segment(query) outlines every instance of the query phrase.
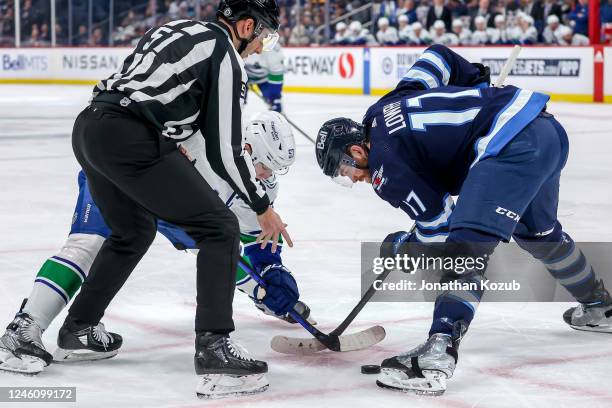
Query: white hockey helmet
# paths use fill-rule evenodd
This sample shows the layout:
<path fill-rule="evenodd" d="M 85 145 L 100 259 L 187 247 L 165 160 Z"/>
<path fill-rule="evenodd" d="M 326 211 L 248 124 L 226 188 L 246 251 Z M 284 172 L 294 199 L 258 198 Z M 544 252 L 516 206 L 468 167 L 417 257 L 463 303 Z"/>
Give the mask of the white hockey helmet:
<path fill-rule="evenodd" d="M 362 25 L 361 22 L 357 21 L 354 21 L 350 23 L 349 27 L 349 31 L 350 31 L 356 35 L 358 35 L 360 34 L 362 29 Z"/>
<path fill-rule="evenodd" d="M 275 172 L 280 173 L 285 173 L 295 160 L 295 142 L 292 130 L 284 116 L 277 112 L 271 111 L 265 111 L 256 114 L 252 117 L 246 128 L 245 137 L 245 142 L 249 144 L 252 150 L 251 155 L 254 163 L 260 163 Z"/>
<path fill-rule="evenodd" d="M 387 27 L 388 27 L 390 23 L 388 18 L 384 17 L 380 17 L 377 22 L 378 28 Z"/>

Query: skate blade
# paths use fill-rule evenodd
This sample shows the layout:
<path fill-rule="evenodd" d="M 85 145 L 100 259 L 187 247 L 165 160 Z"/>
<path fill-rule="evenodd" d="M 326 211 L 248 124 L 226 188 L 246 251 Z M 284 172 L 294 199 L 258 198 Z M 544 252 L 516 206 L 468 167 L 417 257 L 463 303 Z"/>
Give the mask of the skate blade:
<path fill-rule="evenodd" d="M 224 374 L 207 374 L 199 376 L 199 383 L 196 389 L 196 395 L 202 399 L 218 399 L 247 396 L 263 392 L 269 388 L 269 383 L 265 374 L 257 374 L 244 376 L 240 376 Z"/>
<path fill-rule="evenodd" d="M 9 351 L 4 350 L 0 350 L 0 370 L 7 373 L 18 374 L 28 376 L 33 376 L 38 374 L 43 371 L 46 365 L 44 361 L 40 358 L 28 355 L 23 355 L 18 357 Z"/>
<path fill-rule="evenodd" d="M 106 352 L 95 352 L 88 350 L 70 350 L 59 348 L 53 353 L 53 361 L 57 363 L 69 363 L 85 361 L 91 361 L 107 359 L 111 358 L 117 355 L 119 350 L 117 350 Z"/>
<path fill-rule="evenodd" d="M 612 333 L 612 326 L 607 325 L 605 326 L 594 326 L 596 327 L 588 326 L 580 326 L 570 325 L 570 327 L 576 330 L 583 331 L 591 332 L 608 333 Z"/>
<path fill-rule="evenodd" d="M 422 371 L 426 378 L 408 378 L 405 373 L 399 370 L 383 368 L 376 382 L 379 387 L 396 391 L 401 392 L 427 396 L 442 396 L 446 390 L 446 376 L 440 372 L 434 371 Z"/>

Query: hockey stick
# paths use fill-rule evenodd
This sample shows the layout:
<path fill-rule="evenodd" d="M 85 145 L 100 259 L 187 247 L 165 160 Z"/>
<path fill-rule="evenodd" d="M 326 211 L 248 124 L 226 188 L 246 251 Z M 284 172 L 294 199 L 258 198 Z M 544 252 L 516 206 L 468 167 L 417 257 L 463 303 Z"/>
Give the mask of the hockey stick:
<path fill-rule="evenodd" d="M 501 87 L 505 81 L 510 72 L 514 66 L 517 58 L 522 49 L 522 47 L 518 45 L 515 45 L 511 53 L 502 69 L 498 78 L 494 86 L 497 87 Z"/>
<path fill-rule="evenodd" d="M 291 317 L 316 338 L 314 339 L 306 339 L 303 344 L 298 345 L 297 354 L 308 354 L 320 351 L 325 348 L 338 352 L 351 351 L 369 347 L 383 340 L 385 336 L 384 328 L 380 326 L 374 326 L 359 332 L 344 336 L 337 334 L 326 334 L 320 331 L 309 322 L 295 309 L 291 309 L 289 313 Z M 266 289 L 266 284 L 258 273 L 246 265 L 242 266 L 247 272 L 262 288 Z M 272 341 L 272 348 L 276 351 L 284 353 L 296 354 L 296 351 L 283 351 L 275 349 L 274 344 L 274 340 L 277 336 Z"/>
<path fill-rule="evenodd" d="M 336 350 L 325 343 L 315 335 L 316 340 L 312 339 L 293 338 L 284 336 L 275 336 L 271 342 L 271 348 L 279 353 L 290 354 L 310 354 L 324 349 L 321 344 L 334 351 L 351 351 L 369 347 L 383 340 L 386 334 L 382 326 L 377 325 L 360 332 L 344 336 L 342 334 L 372 297 L 376 292 L 374 285 L 376 281 L 383 282 L 394 269 L 386 269 L 371 285 L 358 303 L 340 325 L 326 336 L 327 341 L 331 340 L 334 344 L 338 344 L 340 349 Z"/>
<path fill-rule="evenodd" d="M 342 334 L 372 297 L 377 291 L 374 286 L 377 281 L 383 282 L 394 269 L 385 269 L 371 285 L 354 308 L 339 326 L 331 332 L 327 336 L 344 340 L 345 344 L 344 349 L 339 351 L 348 351 L 349 346 L 348 342 L 363 343 L 362 347 L 351 349 L 355 350 L 368 347 L 383 340 L 385 336 L 385 332 L 383 326 L 374 326 L 365 330 L 368 334 L 355 333 L 362 335 L 354 339 L 354 335 L 342 336 Z M 286 354 L 310 354 L 324 349 L 321 344 L 312 339 L 291 338 L 284 336 L 276 336 L 272 339 L 271 348 L 275 351 Z M 410 233 L 414 232 L 416 228 L 416 224 L 411 228 Z M 368 340 L 372 344 L 367 344 Z"/>
<path fill-rule="evenodd" d="M 315 144 L 315 140 L 313 139 L 305 132 L 292 121 L 283 113 L 279 113 L 286 119 L 288 123 L 307 139 L 312 143 Z M 254 85 L 249 85 L 249 89 L 255 94 L 269 107 L 271 107 L 271 106 L 258 89 L 253 86 Z"/>

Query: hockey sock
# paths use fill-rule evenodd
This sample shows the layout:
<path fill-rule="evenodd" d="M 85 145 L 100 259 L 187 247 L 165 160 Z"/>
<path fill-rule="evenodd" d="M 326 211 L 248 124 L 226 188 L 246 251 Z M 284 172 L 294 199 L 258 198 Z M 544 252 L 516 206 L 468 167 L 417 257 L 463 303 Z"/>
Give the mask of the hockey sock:
<path fill-rule="evenodd" d="M 49 258 L 43 265 L 36 276 L 32 291 L 23 310 L 24 312 L 29 314 L 42 329 L 46 330 L 52 321 L 68 303 L 79 289 L 85 279 L 94 260 L 105 239 L 97 235 L 83 234 L 70 234 L 64 246 L 58 254 Z"/>
<path fill-rule="evenodd" d="M 440 333 L 451 335 L 456 331 L 456 323 L 461 321 L 466 330 L 473 318 L 484 292 L 481 285 L 485 270 L 478 271 L 474 270 L 459 274 L 450 274 L 442 279 L 440 283 L 449 283 L 454 282 L 462 284 L 465 289 L 455 289 L 445 291 L 436 298 L 434 309 L 433 320 L 429 335 Z M 499 242 L 501 238 L 477 230 L 466 228 L 453 229 L 447 239 L 448 253 L 453 256 L 483 257 L 492 253 Z"/>
<path fill-rule="evenodd" d="M 582 252 L 568 234 L 562 232 L 561 225 L 557 224 L 553 232 L 546 236 L 534 238 L 514 237 L 521 247 L 529 252 L 536 258 L 542 261 L 549 272 L 563 287 L 581 303 L 590 303 L 599 300 L 591 298 L 596 291 L 597 283 L 592 267 Z"/>

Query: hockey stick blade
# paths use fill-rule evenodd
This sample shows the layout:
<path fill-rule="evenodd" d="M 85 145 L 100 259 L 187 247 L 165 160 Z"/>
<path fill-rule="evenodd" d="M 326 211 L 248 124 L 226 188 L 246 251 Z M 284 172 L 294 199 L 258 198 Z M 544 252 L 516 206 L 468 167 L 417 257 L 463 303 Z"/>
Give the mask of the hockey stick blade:
<path fill-rule="evenodd" d="M 314 338 L 295 338 L 283 336 L 275 336 L 271 342 L 271 347 L 274 351 L 285 354 L 304 355 L 310 355 L 329 348 L 333 351 L 342 352 L 354 351 L 364 349 L 372 346 L 382 341 L 386 337 L 386 332 L 382 326 L 377 325 L 356 333 L 337 336 L 329 335 L 330 339 L 339 345 L 339 349 L 335 350 L 330 348 Z"/>

